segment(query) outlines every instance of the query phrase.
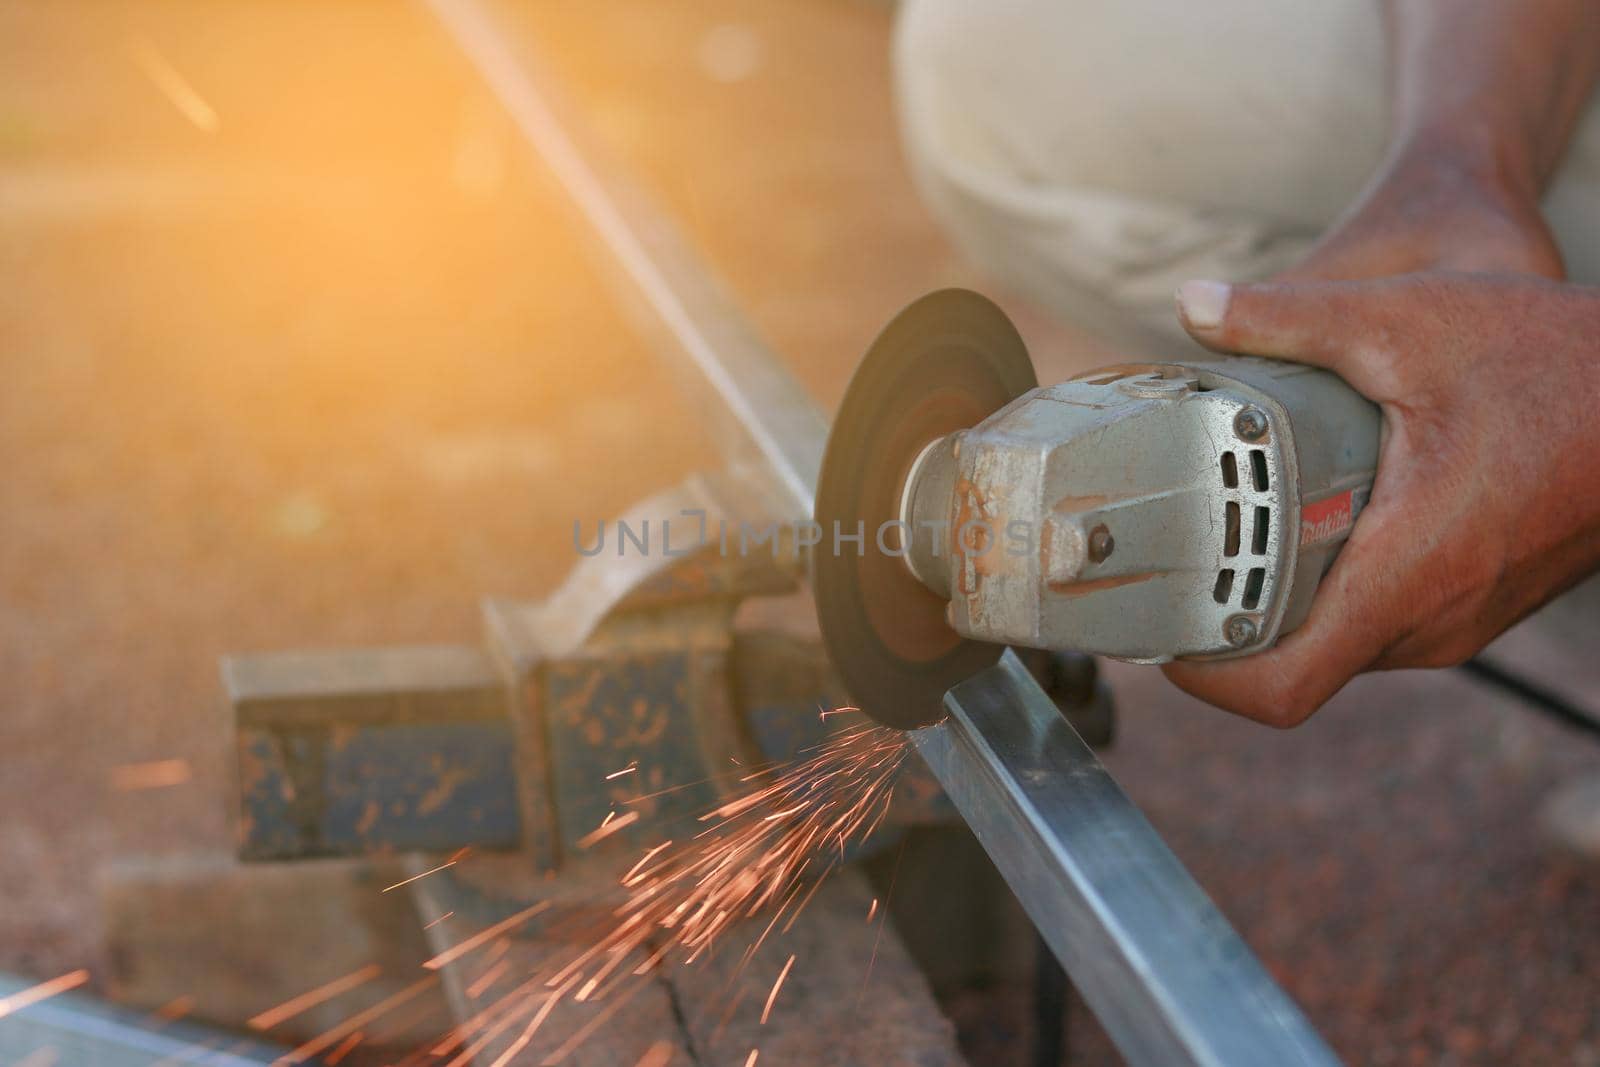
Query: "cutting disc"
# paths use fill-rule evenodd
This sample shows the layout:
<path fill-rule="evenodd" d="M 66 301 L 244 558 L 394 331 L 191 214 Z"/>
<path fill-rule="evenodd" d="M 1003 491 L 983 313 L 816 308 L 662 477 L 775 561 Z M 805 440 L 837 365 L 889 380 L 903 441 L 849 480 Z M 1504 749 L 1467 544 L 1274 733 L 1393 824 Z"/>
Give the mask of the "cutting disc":
<path fill-rule="evenodd" d="M 884 525 L 898 519 L 901 490 L 913 462 L 927 444 L 954 431 L 972 427 L 1038 383 L 1025 345 L 1006 315 L 986 298 L 967 290 L 949 289 L 926 295 L 902 311 L 880 334 L 855 372 L 831 429 L 818 484 L 815 514 L 824 534 L 813 556 L 813 587 L 824 644 L 849 693 L 863 711 L 882 723 L 906 730 L 942 720 L 944 691 L 997 659 L 1003 647 L 962 638 L 946 621 L 946 602 L 914 577 L 903 559 L 880 550 L 875 534 L 884 528 L 887 547 L 898 548 L 898 531 Z M 865 532 L 864 550 L 858 555 L 853 542 L 835 543 L 832 531 L 853 536 L 860 521 Z"/>

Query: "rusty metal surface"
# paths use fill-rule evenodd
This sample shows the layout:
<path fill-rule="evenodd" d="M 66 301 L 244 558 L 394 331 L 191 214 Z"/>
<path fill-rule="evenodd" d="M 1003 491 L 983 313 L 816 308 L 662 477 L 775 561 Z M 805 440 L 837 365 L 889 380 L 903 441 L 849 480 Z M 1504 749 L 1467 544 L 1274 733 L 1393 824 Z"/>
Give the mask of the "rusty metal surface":
<path fill-rule="evenodd" d="M 658 832 L 661 821 L 703 810 L 718 795 L 702 758 L 691 701 L 696 667 L 693 657 L 677 651 L 553 663 L 543 671 L 543 717 L 549 740 L 557 822 L 563 847 L 571 849 L 612 814 L 639 811 L 639 822 L 615 836 L 632 841 Z M 676 790 L 630 806 L 629 801 L 666 790 Z M 633 765 L 636 771 L 608 781 L 608 776 Z"/>
<path fill-rule="evenodd" d="M 222 669 L 232 711 L 237 767 L 236 835 L 240 857 L 253 860 L 297 858 L 390 850 L 452 848 L 467 844 L 512 848 L 522 840 L 522 829 L 516 800 L 512 737 L 500 682 L 487 658 L 476 648 L 436 646 L 305 653 L 298 652 L 226 657 Z"/>
<path fill-rule="evenodd" d="M 402 691 L 386 692 L 401 679 L 385 669 L 382 649 L 346 654 L 235 657 L 230 660 L 239 771 L 239 854 L 251 861 L 412 850 L 452 850 L 466 845 L 523 851 L 535 870 L 553 869 L 611 813 L 639 812 L 639 827 L 655 827 L 699 813 L 756 762 L 788 760 L 860 718 L 818 714 L 847 702 L 825 653 L 815 638 L 733 629 L 721 582 L 712 580 L 706 599 L 608 621 L 575 654 L 545 659 L 536 646 L 512 646 L 521 605 L 487 604 L 496 658 L 522 667 L 484 671 L 491 658 L 469 649 L 456 658 L 431 652 L 409 662 Z M 948 821 L 957 814 L 924 766 L 908 767 L 896 789 L 889 825 Z M 621 841 L 636 839 L 631 826 L 616 835 Z M 439 676 L 424 670 L 431 656 Z"/>
<path fill-rule="evenodd" d="M 487 847 L 515 847 L 521 843 L 521 827 L 515 801 L 511 732 L 503 719 L 464 723 L 396 723 L 356 728 L 341 726 L 330 716 L 328 727 L 275 729 L 239 728 L 240 787 L 239 856 L 251 860 L 304 858 L 411 849 L 436 850 L 471 844 Z"/>
<path fill-rule="evenodd" d="M 766 556 L 740 560 L 702 552 L 654 569 L 644 595 L 617 588 L 607 616 L 563 612 L 586 582 L 570 582 L 562 594 L 544 603 L 485 602 L 486 651 L 455 647 L 231 656 L 223 668 L 233 710 L 239 771 L 239 851 L 247 859 L 287 859 L 411 849 L 522 848 L 533 870 L 553 870 L 580 850 L 581 842 L 607 818 L 634 813 L 638 822 L 615 834 L 618 841 L 698 813 L 755 763 L 791 758 L 847 721 L 823 722 L 818 712 L 843 702 L 842 691 L 816 638 L 741 634 L 733 624 L 739 597 L 792 590 L 791 571 Z M 927 822 L 954 816 L 926 771 L 916 771 L 899 787 L 892 822 Z"/>

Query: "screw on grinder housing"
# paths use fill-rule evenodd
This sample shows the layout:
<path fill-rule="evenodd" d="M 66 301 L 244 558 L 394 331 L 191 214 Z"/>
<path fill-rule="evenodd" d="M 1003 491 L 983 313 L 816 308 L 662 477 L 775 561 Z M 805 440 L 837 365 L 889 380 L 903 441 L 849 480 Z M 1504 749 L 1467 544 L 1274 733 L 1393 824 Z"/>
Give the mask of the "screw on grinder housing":
<path fill-rule="evenodd" d="M 816 516 L 823 532 L 812 567 L 823 638 L 852 696 L 874 719 L 905 728 L 939 720 L 944 690 L 995 659 L 1002 645 L 1077 651 L 1145 663 L 1246 655 L 1269 647 L 1306 618 L 1316 589 L 1364 506 L 1375 475 L 1381 422 L 1380 411 L 1331 372 L 1281 361 L 1202 354 L 1195 360 L 1110 366 L 1056 385 L 1034 388 L 1025 349 L 1001 311 L 978 295 L 954 289 L 924 297 L 889 325 L 858 369 L 835 422 L 819 484 Z M 862 543 L 834 536 L 853 533 L 865 526 Z"/>

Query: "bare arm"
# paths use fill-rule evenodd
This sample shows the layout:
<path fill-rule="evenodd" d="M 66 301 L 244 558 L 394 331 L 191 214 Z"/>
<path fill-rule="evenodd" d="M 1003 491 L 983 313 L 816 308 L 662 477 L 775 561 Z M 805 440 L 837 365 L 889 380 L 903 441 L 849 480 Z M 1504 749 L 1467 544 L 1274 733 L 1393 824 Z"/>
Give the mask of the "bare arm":
<path fill-rule="evenodd" d="M 1393 143 L 1401 154 L 1417 146 L 1483 169 L 1503 184 L 1537 198 L 1551 179 L 1600 71 L 1600 7 L 1591 0 L 1388 0 L 1385 6 L 1392 54 Z"/>
<path fill-rule="evenodd" d="M 1557 168 L 1600 72 L 1600 6 L 1592 0 L 1385 0 L 1390 60 L 1392 120 L 1387 158 L 1363 194 L 1303 263 L 1283 276 L 1290 280 L 1370 278 L 1428 269 L 1528 273 L 1562 277 L 1559 252 L 1539 212 L 1539 199 Z"/>

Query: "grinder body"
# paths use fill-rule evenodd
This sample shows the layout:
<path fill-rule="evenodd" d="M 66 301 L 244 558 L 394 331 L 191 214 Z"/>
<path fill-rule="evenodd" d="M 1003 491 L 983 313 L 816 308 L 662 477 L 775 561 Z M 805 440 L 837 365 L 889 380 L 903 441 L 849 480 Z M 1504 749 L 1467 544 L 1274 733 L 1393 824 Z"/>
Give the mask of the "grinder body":
<path fill-rule="evenodd" d="M 1283 361 L 1211 355 L 1196 347 L 1196 358 L 1109 367 L 1040 388 L 1025 343 L 1002 310 L 977 293 L 952 288 L 914 301 L 885 327 L 861 361 L 836 415 L 818 479 L 811 577 L 824 644 L 859 708 L 881 723 L 908 729 L 939 721 L 947 689 L 997 660 L 1006 645 L 1087 653 L 1140 662 L 1237 656 L 1262 651 L 1305 620 L 1317 588 L 1367 501 L 1375 477 L 1382 426 L 1381 412 L 1331 372 Z"/>
<path fill-rule="evenodd" d="M 1119 365 L 1025 393 L 978 424 L 927 443 L 906 472 L 897 527 L 904 561 L 921 583 L 948 602 L 947 621 L 956 633 L 976 641 L 1082 651 L 1138 662 L 1237 656 L 1265 649 L 1305 620 L 1316 589 L 1366 502 L 1376 471 L 1381 425 L 1380 411 L 1331 372 L 1280 361 L 1233 357 L 1187 362 Z"/>

